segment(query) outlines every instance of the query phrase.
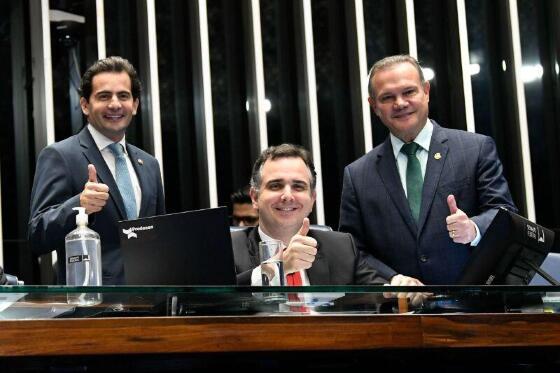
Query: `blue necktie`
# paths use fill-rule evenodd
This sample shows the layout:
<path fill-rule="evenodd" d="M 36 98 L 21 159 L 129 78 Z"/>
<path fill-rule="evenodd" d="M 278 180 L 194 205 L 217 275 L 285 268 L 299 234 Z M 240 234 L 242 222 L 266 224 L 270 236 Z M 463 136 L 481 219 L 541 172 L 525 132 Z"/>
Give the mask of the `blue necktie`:
<path fill-rule="evenodd" d="M 124 203 L 127 217 L 127 219 L 133 219 L 137 218 L 136 200 L 126 160 L 126 156 L 122 145 L 118 143 L 109 144 L 109 148 L 115 157 L 115 172 L 116 182 Z"/>
<path fill-rule="evenodd" d="M 407 157 L 406 181 L 407 197 L 412 214 L 415 220 L 418 222 L 421 203 L 423 184 L 423 178 L 420 163 L 416 156 L 416 152 L 421 147 L 416 143 L 412 142 L 402 146 L 401 150 Z"/>

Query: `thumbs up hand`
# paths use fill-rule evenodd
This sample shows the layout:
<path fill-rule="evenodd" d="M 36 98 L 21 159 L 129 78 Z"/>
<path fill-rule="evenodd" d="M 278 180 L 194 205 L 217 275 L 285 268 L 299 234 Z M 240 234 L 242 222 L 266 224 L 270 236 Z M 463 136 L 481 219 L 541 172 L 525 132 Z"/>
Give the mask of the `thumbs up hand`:
<path fill-rule="evenodd" d="M 477 232 L 475 224 L 462 210 L 458 208 L 454 195 L 449 195 L 447 198 L 447 203 L 450 211 L 450 215 L 446 219 L 447 228 L 450 238 L 456 243 L 466 244 L 471 242 L 476 238 Z"/>
<path fill-rule="evenodd" d="M 301 227 L 297 233 L 292 237 L 288 246 L 284 252 L 284 269 L 286 274 L 292 273 L 304 269 L 309 269 L 314 262 L 317 251 L 317 241 L 311 237 L 307 237 L 310 223 L 308 218 L 304 218 Z"/>
<path fill-rule="evenodd" d="M 80 196 L 80 206 L 86 208 L 86 213 L 89 214 L 101 211 L 105 205 L 109 197 L 108 191 L 109 191 L 108 186 L 102 183 L 98 183 L 96 169 L 93 164 L 88 164 L 88 179 Z"/>

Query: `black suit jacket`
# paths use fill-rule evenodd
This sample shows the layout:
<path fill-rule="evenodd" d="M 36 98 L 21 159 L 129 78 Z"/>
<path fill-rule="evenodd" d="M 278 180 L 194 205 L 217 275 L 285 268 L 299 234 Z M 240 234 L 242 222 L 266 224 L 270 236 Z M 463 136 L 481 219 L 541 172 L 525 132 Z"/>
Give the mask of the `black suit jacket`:
<path fill-rule="evenodd" d="M 370 265 L 363 254 L 358 252 L 355 246 L 351 235 L 345 233 L 322 231 L 311 229 L 307 235 L 316 239 L 318 244 L 316 257 L 311 268 L 306 271 L 311 285 L 341 285 L 364 284 L 379 284 L 388 283 L 387 278 L 382 277 L 377 269 Z M 236 231 L 231 233 L 238 285 L 251 285 L 251 271 L 259 265 L 258 241 L 261 242 L 257 227 L 252 227 L 242 231 Z"/>
<path fill-rule="evenodd" d="M 56 250 L 58 258 L 57 281 L 65 284 L 65 236 L 76 227 L 75 221 L 76 211 L 71 209 L 80 205 L 79 197 L 88 179 L 88 164 L 92 164 L 96 167 L 98 182 L 106 184 L 109 188 L 109 198 L 106 205 L 100 212 L 89 215 L 89 227 L 101 236 L 103 284 L 108 285 L 124 284 L 124 270 L 120 248 L 117 221 L 126 219 L 124 204 L 116 183 L 106 163 L 88 129 L 84 127 L 80 133 L 47 147 L 41 151 L 38 158 L 31 198 L 31 210 L 28 235 L 33 252 L 38 255 Z M 142 192 L 142 196 L 139 217 L 158 215 L 165 213 L 163 189 L 159 164 L 153 156 L 127 143 L 127 151 L 138 178 Z"/>
<path fill-rule="evenodd" d="M 352 233 L 358 249 L 368 252 L 400 273 L 420 279 L 424 284 L 452 284 L 456 282 L 472 251 L 472 246 L 454 243 L 447 233 L 446 218 L 450 213 L 447 203 L 447 195 L 454 194 L 458 206 L 475 222 L 483 235 L 496 214 L 498 206 L 516 212 L 493 141 L 490 137 L 441 127 L 432 121 L 434 126 L 425 174 L 419 220 L 417 224 L 412 216 L 397 167 L 390 138 L 345 168 L 340 213 L 340 231 Z"/>

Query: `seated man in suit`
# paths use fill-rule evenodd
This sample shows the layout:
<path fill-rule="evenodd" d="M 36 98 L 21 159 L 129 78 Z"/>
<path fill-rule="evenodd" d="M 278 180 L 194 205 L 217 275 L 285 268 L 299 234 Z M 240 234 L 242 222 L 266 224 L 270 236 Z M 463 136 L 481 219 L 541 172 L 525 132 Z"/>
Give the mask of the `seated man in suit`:
<path fill-rule="evenodd" d="M 293 277 L 293 285 L 311 285 L 383 284 L 390 282 L 391 286 L 422 285 L 418 280 L 398 274 L 373 258 L 357 251 L 350 234 L 328 231 L 310 230 L 308 215 L 311 211 L 316 197 L 315 187 L 316 175 L 310 153 L 301 147 L 289 144 L 284 144 L 268 148 L 262 153 L 253 166 L 250 195 L 254 206 L 259 211 L 259 226 L 242 231 L 232 232 L 232 241 L 239 285 L 249 285 L 253 282 L 251 277 L 258 278 L 259 258 L 258 241 L 273 239 L 281 240 L 285 246 L 283 257 L 285 275 Z"/>
<path fill-rule="evenodd" d="M 108 57 L 93 64 L 82 76 L 80 105 L 88 123 L 80 132 L 64 140 L 51 145 L 42 150 L 38 157 L 31 198 L 31 209 L 28 236 L 33 252 L 38 255 L 56 250 L 58 255 L 58 283 L 65 283 L 65 235 L 75 228 L 76 207 L 84 207 L 89 217 L 89 226 L 99 234 L 101 238 L 103 285 L 118 285 L 124 283 L 124 268 L 119 243 L 117 221 L 157 215 L 165 213 L 163 189 L 159 164 L 153 156 L 126 142 L 125 133 L 138 109 L 141 89 L 141 83 L 133 66 L 126 60 L 120 57 Z"/>

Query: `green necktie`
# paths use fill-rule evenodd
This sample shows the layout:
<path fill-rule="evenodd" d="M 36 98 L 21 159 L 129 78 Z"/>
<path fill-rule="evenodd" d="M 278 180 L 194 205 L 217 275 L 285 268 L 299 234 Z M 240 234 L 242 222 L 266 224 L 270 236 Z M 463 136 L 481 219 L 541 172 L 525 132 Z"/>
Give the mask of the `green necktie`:
<path fill-rule="evenodd" d="M 408 159 L 406 173 L 406 183 L 407 197 L 412 214 L 416 221 L 418 221 L 419 217 L 422 196 L 423 182 L 423 178 L 420 163 L 416 156 L 416 152 L 421 147 L 416 143 L 412 142 L 402 146 L 401 152 L 405 154 Z"/>

